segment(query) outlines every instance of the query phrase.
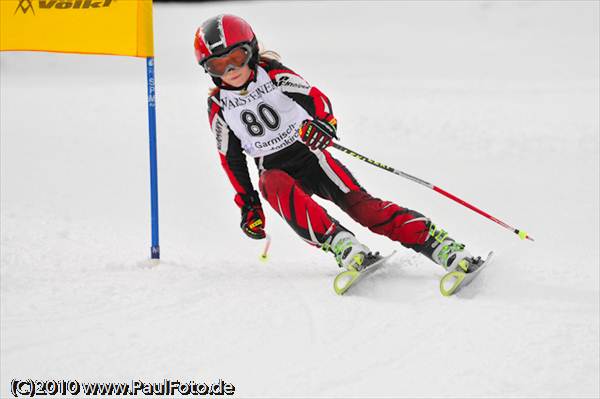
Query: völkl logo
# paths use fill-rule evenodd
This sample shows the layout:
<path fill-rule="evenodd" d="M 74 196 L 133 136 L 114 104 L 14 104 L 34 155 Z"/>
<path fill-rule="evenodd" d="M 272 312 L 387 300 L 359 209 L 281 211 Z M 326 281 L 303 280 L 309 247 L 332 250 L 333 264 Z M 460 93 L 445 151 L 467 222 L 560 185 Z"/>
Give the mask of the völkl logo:
<path fill-rule="evenodd" d="M 20 9 L 25 15 L 30 9 L 32 11 L 35 16 L 35 11 L 31 2 L 31 0 L 20 0 L 18 5 L 13 15 L 17 13 Z"/>
<path fill-rule="evenodd" d="M 73 0 L 69 1 L 61 0 L 38 0 L 38 9 L 55 9 L 59 10 L 76 9 L 88 9 L 109 7 L 114 0 Z M 15 15 L 20 9 L 24 15 L 26 14 L 30 9 L 35 16 L 35 9 L 31 0 L 19 0 L 19 4 L 15 10 Z"/>

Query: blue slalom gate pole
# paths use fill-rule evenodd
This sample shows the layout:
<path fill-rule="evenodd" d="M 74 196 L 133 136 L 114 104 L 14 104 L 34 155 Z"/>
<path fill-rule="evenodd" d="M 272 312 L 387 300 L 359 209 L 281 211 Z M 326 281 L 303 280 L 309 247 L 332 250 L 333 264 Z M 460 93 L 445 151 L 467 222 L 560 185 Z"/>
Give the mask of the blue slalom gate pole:
<path fill-rule="evenodd" d="M 158 189 L 157 166 L 156 124 L 155 93 L 154 57 L 147 57 L 146 61 L 147 71 L 148 110 L 149 134 L 150 166 L 151 209 L 152 242 L 151 251 L 151 259 L 160 259 L 159 232 L 158 203 Z"/>

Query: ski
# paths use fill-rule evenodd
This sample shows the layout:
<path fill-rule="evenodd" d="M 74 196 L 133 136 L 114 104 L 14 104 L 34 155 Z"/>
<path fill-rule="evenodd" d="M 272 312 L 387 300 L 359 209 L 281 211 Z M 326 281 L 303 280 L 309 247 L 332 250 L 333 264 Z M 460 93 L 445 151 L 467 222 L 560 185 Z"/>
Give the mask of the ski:
<path fill-rule="evenodd" d="M 370 274 L 377 269 L 382 265 L 388 261 L 397 251 L 393 251 L 392 253 L 386 256 L 382 256 L 375 262 L 362 271 L 354 271 L 350 270 L 344 271 L 340 273 L 335 277 L 334 282 L 334 290 L 338 295 L 342 295 L 346 292 L 355 284 L 359 281 L 366 276 Z"/>
<path fill-rule="evenodd" d="M 478 275 L 490 262 L 493 256 L 493 251 L 490 251 L 487 257 L 479 267 L 478 269 L 470 273 L 466 273 L 459 271 L 450 272 L 443 276 L 440 281 L 440 291 L 443 296 L 450 296 L 458 292 L 463 288 L 470 284 Z"/>

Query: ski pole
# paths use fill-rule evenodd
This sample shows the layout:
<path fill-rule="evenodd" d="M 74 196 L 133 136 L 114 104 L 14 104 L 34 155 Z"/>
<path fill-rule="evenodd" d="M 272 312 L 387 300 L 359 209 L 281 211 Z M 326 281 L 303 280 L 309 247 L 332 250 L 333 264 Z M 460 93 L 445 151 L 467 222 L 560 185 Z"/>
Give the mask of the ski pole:
<path fill-rule="evenodd" d="M 522 240 L 527 239 L 531 241 L 535 240 L 524 231 L 517 229 L 472 205 L 450 193 L 430 183 L 402 171 L 398 170 L 374 160 L 336 143 L 332 143 L 332 147 L 341 151 L 358 159 L 387 171 L 408 179 L 414 182 L 429 188 L 447 197 L 491 220 L 505 228 L 510 230 L 519 236 Z"/>
<path fill-rule="evenodd" d="M 271 243 L 271 238 L 269 234 L 266 234 L 266 238 L 265 236 L 266 241 L 262 252 L 259 257 L 261 261 L 266 262 L 268 258 L 268 253 Z"/>

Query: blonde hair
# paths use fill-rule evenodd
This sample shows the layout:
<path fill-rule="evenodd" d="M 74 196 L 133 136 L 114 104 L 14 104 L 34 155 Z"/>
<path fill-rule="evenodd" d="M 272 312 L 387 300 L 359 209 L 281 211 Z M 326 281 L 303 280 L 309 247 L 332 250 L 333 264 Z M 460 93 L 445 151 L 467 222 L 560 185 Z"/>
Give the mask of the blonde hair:
<path fill-rule="evenodd" d="M 258 44 L 259 52 L 259 61 L 281 61 L 281 57 L 279 53 L 275 52 L 276 51 L 266 49 L 262 43 L 263 42 L 259 42 Z"/>

